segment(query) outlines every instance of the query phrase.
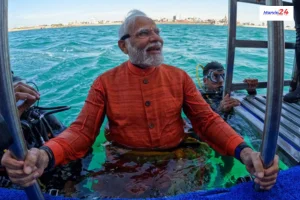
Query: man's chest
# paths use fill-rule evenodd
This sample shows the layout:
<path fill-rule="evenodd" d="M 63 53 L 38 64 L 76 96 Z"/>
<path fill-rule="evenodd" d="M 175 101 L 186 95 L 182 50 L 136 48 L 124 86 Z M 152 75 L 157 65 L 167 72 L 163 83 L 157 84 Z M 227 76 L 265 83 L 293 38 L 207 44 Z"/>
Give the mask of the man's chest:
<path fill-rule="evenodd" d="M 171 117 L 180 114 L 183 102 L 184 96 L 183 90 L 181 84 L 175 81 L 155 80 L 152 78 L 145 77 L 132 80 L 128 80 L 124 81 L 108 91 L 106 97 L 107 99 L 106 112 L 109 117 L 115 119 L 129 119 L 133 120 L 139 117 L 144 117 L 148 119 L 153 118 L 158 118 Z"/>

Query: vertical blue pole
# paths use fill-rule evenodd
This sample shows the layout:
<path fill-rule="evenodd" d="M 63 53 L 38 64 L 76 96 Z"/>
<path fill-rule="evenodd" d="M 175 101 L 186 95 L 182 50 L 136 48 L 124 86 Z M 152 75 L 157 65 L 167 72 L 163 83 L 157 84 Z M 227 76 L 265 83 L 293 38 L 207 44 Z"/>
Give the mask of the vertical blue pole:
<path fill-rule="evenodd" d="M 233 75 L 234 66 L 235 50 L 236 33 L 237 13 L 237 0 L 228 0 L 229 4 L 228 5 L 228 19 L 229 17 L 228 24 L 228 37 L 227 46 L 226 65 L 226 69 L 225 86 L 223 96 L 227 95 L 225 94 L 230 94 L 231 90 Z"/>
<path fill-rule="evenodd" d="M 282 104 L 283 87 L 284 81 L 284 61 L 285 53 L 284 32 L 283 21 L 268 21 L 268 75 L 267 98 L 267 106 L 265 116 L 265 123 L 264 127 L 262 144 L 261 149 L 261 153 L 262 159 L 264 163 L 264 167 L 267 168 L 271 166 L 276 152 L 277 143 L 279 132 L 281 114 Z M 267 0 L 266 2 L 267 6 L 282 6 L 282 0 Z"/>

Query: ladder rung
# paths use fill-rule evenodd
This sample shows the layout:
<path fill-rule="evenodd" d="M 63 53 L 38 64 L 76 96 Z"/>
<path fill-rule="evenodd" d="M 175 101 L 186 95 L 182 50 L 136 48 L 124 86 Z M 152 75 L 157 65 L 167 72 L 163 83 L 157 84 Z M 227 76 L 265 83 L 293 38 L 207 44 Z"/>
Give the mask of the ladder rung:
<path fill-rule="evenodd" d="M 266 1 L 264 0 L 237 0 L 238 2 L 249 3 L 253 4 L 266 5 Z M 283 6 L 293 6 L 293 4 L 294 3 L 290 2 L 283 1 Z"/>
<path fill-rule="evenodd" d="M 266 41 L 247 40 L 236 40 L 235 43 L 235 47 L 246 48 L 268 48 L 268 42 Z M 285 44 L 285 49 L 295 49 L 295 43 L 287 42 Z"/>
<path fill-rule="evenodd" d="M 241 106 L 237 106 L 239 107 L 235 107 L 234 110 L 247 121 L 255 127 L 258 132 L 258 133 L 262 135 L 264 127 L 264 123 L 258 119 L 248 111 Z M 295 164 L 300 162 L 300 158 L 299 151 L 295 149 L 295 147 L 291 145 L 280 136 L 278 138 L 278 145 L 281 149 L 281 150 L 287 154 L 289 158 L 291 158 L 294 163 L 295 161 Z"/>
<path fill-rule="evenodd" d="M 246 89 L 248 88 L 248 84 L 246 83 L 232 83 L 231 87 L 231 91 L 241 90 Z M 257 88 L 267 88 L 267 82 L 259 82 Z M 284 86 L 289 86 L 291 82 L 291 80 L 285 80 L 284 82 Z"/>

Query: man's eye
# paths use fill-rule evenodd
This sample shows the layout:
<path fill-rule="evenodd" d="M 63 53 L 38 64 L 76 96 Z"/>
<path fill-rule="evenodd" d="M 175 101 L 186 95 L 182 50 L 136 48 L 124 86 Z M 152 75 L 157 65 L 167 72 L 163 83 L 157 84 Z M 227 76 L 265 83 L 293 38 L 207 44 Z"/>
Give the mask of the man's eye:
<path fill-rule="evenodd" d="M 149 35 L 149 31 L 145 30 L 140 32 L 139 31 L 138 36 L 148 36 Z"/>

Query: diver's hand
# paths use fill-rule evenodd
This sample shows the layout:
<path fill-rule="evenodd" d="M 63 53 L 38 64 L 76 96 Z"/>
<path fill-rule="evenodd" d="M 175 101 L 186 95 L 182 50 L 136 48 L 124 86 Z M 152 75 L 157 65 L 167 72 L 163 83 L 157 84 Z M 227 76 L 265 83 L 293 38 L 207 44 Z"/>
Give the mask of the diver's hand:
<path fill-rule="evenodd" d="M 258 85 L 258 79 L 254 79 L 248 78 L 249 79 L 244 79 L 243 82 L 248 84 L 248 89 L 252 90 L 256 89 L 256 88 Z"/>
<path fill-rule="evenodd" d="M 220 103 L 219 110 L 223 112 L 229 112 L 231 111 L 233 107 L 241 105 L 240 104 L 240 102 L 236 99 L 230 97 L 228 93 L 222 100 Z"/>
<path fill-rule="evenodd" d="M 275 157 L 273 161 L 273 163 L 268 169 L 264 169 L 262 159 L 261 161 L 260 153 L 254 151 L 250 148 L 244 148 L 241 152 L 240 156 L 242 161 L 246 166 L 246 168 L 250 174 L 254 175 L 255 177 L 254 182 L 261 186 L 259 187 L 264 190 L 268 190 L 272 188 L 276 182 L 279 170 L 278 163 L 279 158 L 276 154 Z"/>
<path fill-rule="evenodd" d="M 48 154 L 44 150 L 40 150 L 36 148 L 31 148 L 33 149 L 28 150 L 28 153 L 26 157 L 25 161 L 19 161 L 15 159 L 10 151 L 6 151 L 2 158 L 1 163 L 6 169 L 9 177 L 12 182 L 23 187 L 27 187 L 33 185 L 36 181 L 36 179 L 42 175 L 44 171 L 44 169 L 48 166 L 49 160 Z"/>
<path fill-rule="evenodd" d="M 40 97 L 39 93 L 33 88 L 28 85 L 21 82 L 18 82 L 18 83 L 14 85 L 14 89 L 16 101 L 23 100 L 24 100 L 24 103 L 18 107 L 19 115 L 20 116 L 21 116 L 23 112 L 36 102 Z"/>
<path fill-rule="evenodd" d="M 248 93 L 248 94 L 252 95 L 256 95 L 257 94 L 256 89 L 258 85 L 258 79 L 253 79 L 247 78 L 249 79 L 244 79 L 243 82 L 248 84 L 248 88 L 246 89 Z"/>

